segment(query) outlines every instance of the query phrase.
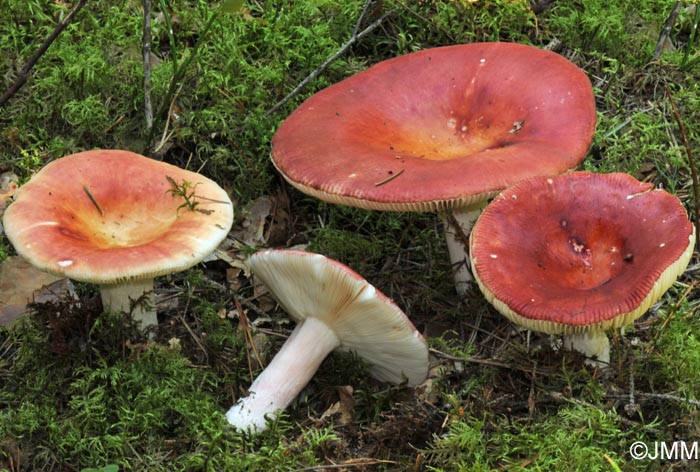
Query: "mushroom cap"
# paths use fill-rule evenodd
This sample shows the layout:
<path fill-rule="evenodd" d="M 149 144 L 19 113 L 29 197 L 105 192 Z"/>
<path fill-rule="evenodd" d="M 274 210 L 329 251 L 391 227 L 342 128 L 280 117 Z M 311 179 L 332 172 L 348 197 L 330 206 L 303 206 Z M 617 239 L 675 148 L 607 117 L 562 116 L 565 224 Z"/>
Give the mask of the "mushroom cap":
<path fill-rule="evenodd" d="M 583 71 L 562 56 L 530 46 L 512 43 L 474 43 L 428 49 L 384 61 L 319 92 L 309 98 L 282 123 L 272 140 L 271 158 L 276 167 L 290 184 L 303 192 L 325 201 L 376 210 L 427 211 L 466 207 L 481 203 L 514 183 L 533 176 L 556 175 L 576 168 L 589 149 L 596 123 L 596 111 L 591 83 Z"/>
<path fill-rule="evenodd" d="M 93 150 L 67 156 L 49 163 L 20 188 L 3 217 L 5 232 L 19 254 L 40 269 L 76 280 L 102 284 L 115 284 L 131 280 L 151 278 L 191 267 L 212 252 L 225 237 L 232 225 L 233 207 L 227 193 L 214 182 L 201 175 L 127 151 L 117 150 Z M 195 192 L 196 205 L 192 211 L 187 207 L 177 208 L 185 202 L 184 197 L 174 195 L 168 177 L 180 185 L 188 181 L 192 186 L 186 193 Z"/>
<path fill-rule="evenodd" d="M 647 311 L 686 269 L 692 254 L 696 234 L 684 207 L 676 197 L 623 173 L 604 174 L 575 172 L 559 176 L 532 178 L 507 189 L 486 208 L 474 226 L 470 239 L 472 268 L 480 289 L 497 310 L 519 325 L 540 332 L 570 334 L 615 328 L 631 323 Z"/>
<path fill-rule="evenodd" d="M 340 341 L 340 350 L 354 352 L 369 363 L 372 375 L 380 380 L 399 384 L 406 378 L 409 385 L 417 385 L 426 378 L 429 364 L 427 343 L 405 314 L 392 301 L 346 265 L 318 254 L 294 250 L 266 250 L 255 253 L 249 260 L 251 271 L 262 281 L 285 311 L 298 323 L 312 316 L 321 321 L 332 330 Z"/>

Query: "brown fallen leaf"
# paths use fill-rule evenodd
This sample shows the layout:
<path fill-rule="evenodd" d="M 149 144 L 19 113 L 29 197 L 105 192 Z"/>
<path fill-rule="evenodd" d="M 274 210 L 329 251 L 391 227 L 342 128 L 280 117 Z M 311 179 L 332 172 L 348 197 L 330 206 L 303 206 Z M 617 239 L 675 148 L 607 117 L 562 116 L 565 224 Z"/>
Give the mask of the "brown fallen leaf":
<path fill-rule="evenodd" d="M 10 198 L 17 190 L 19 188 L 17 175 L 11 172 L 6 172 L 0 175 L 0 216 L 2 212 L 7 205 Z"/>
<path fill-rule="evenodd" d="M 0 325 L 8 326 L 17 318 L 27 312 L 27 303 L 55 301 L 65 296 L 75 297 L 73 285 L 68 279 L 55 276 L 38 270 L 19 256 L 13 256 L 7 258 L 0 266 Z"/>
<path fill-rule="evenodd" d="M 344 386 L 338 386 L 337 390 L 340 400 L 329 407 L 321 416 L 320 420 L 322 421 L 328 418 L 334 418 L 334 424 L 338 426 L 342 426 L 352 422 L 354 415 L 354 409 L 355 401 L 353 397 L 353 388 L 349 385 Z"/>
<path fill-rule="evenodd" d="M 265 225 L 268 218 L 270 217 L 272 209 L 272 199 L 268 196 L 262 196 L 252 201 L 240 210 L 244 216 L 242 222 L 231 230 L 231 236 L 248 246 L 260 246 L 265 245 Z"/>

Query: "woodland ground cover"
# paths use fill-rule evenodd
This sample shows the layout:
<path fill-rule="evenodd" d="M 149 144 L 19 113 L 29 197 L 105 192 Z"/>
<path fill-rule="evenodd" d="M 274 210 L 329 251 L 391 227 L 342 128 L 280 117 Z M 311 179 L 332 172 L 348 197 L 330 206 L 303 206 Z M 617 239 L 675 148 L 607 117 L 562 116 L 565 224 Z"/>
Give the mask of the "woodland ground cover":
<path fill-rule="evenodd" d="M 632 458 L 629 451 L 635 440 L 648 444 L 700 441 L 699 263 L 697 253 L 676 285 L 633 327 L 612 334 L 613 365 L 605 372 L 588 368 L 576 353 L 552 351 L 547 337 L 519 330 L 492 309 L 476 290 L 461 300 L 454 293 L 441 224 L 434 214 L 379 213 L 325 204 L 289 188 L 269 162 L 270 140 L 280 122 L 311 94 L 382 60 L 428 47 L 480 41 L 511 41 L 553 48 L 586 71 L 594 87 L 599 118 L 593 145 L 581 168 L 598 172 L 624 171 L 677 194 L 695 218 L 690 160 L 700 141 L 700 46 L 694 35 L 699 16 L 683 2 L 663 42 L 658 40 L 677 2 L 665 0 L 597 0 L 528 2 L 519 0 L 246 1 L 239 12 L 220 11 L 221 2 L 175 0 L 151 2 L 153 127 L 146 124 L 142 51 L 143 2 L 134 0 L 87 2 L 34 66 L 25 85 L 0 107 L 0 173 L 12 172 L 21 184 L 51 159 L 90 148 L 124 148 L 204 173 L 221 184 L 236 202 L 236 220 L 227 256 L 237 261 L 257 248 L 302 245 L 348 264 L 398 303 L 427 337 L 434 356 L 430 379 L 416 391 L 375 382 L 354 356 L 332 353 L 294 405 L 264 434 L 254 437 L 235 432 L 222 416 L 260 368 L 250 348 L 252 339 L 263 359 L 269 359 L 292 328 L 287 316 L 266 297 L 258 296 L 249 278 L 222 258 L 158 281 L 162 320 L 152 340 L 145 337 L 122 316 L 101 311 L 95 287 L 76 283 L 77 299 L 35 306 L 33 312 L 0 329 L 0 470 L 367 470 L 612 470 L 694 470 L 698 461 Z M 0 22 L 0 92 L 9 88 L 39 45 L 78 2 L 4 0 Z M 372 27 L 287 101 L 285 97 L 356 35 Z M 0 261 L 12 261 L 16 253 L 4 236 L 0 238 Z M 685 129 L 681 132 L 670 98 Z"/>

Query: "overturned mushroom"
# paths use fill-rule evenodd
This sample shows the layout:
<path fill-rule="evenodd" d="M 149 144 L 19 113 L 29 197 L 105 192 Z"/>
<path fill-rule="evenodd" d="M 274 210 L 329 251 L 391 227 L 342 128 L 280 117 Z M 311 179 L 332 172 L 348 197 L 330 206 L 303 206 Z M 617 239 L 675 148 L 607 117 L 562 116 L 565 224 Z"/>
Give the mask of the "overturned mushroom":
<path fill-rule="evenodd" d="M 394 303 L 347 266 L 318 254 L 292 250 L 269 250 L 255 253 L 250 259 L 251 272 L 268 287 L 273 297 L 298 324 L 279 352 L 249 388 L 249 396 L 240 400 L 225 414 L 229 422 L 241 430 L 263 431 L 266 427 L 266 420 L 274 418 L 277 411 L 285 409 L 310 380 L 326 356 L 333 350 L 352 351 L 368 362 L 372 375 L 383 381 L 397 384 L 405 381 L 413 387 L 426 379 L 428 367 L 428 348 L 424 339 L 401 310 Z"/>
<path fill-rule="evenodd" d="M 145 328 L 158 323 L 149 293 L 153 290 L 153 277 L 187 269 L 199 262 L 213 251 L 224 238 L 231 227 L 233 216 L 232 204 L 225 191 L 214 182 L 201 175 L 127 151 L 115 150 L 93 150 L 67 156 L 48 164 L 19 189 L 13 202 L 5 211 L 3 218 L 5 232 L 18 253 L 39 269 L 75 280 L 99 284 L 104 307 L 117 311 L 129 311 L 132 304 L 143 297 L 146 301 L 133 307 L 132 316 Z"/>
<path fill-rule="evenodd" d="M 602 174 L 576 172 L 552 178 L 533 178 L 507 189 L 487 207 L 477 221 L 471 234 L 471 257 L 475 278 L 488 301 L 501 313 L 515 323 L 535 331 L 564 335 L 567 346 L 607 364 L 609 360 L 609 341 L 604 331 L 629 324 L 645 313 L 673 284 L 689 263 L 695 239 L 694 229 L 681 202 L 674 196 L 622 173 Z"/>

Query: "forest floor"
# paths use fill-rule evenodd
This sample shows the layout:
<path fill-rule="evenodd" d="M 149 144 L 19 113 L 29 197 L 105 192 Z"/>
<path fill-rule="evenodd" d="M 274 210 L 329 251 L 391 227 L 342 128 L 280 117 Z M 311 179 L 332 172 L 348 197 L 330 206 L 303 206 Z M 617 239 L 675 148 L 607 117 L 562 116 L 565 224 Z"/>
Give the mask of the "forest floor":
<path fill-rule="evenodd" d="M 696 250 L 685 273 L 653 307 L 630 327 L 610 332 L 612 355 L 608 368 L 590 368 L 579 353 L 552 349 L 549 336 L 517 328 L 492 308 L 475 287 L 460 299 L 455 292 L 440 219 L 433 213 L 374 212 L 324 203 L 298 192 L 281 179 L 269 160 L 271 138 L 281 122 L 309 96 L 380 61 L 430 47 L 488 41 L 508 41 L 550 48 L 576 64 L 590 77 L 599 120 L 591 148 L 580 169 L 596 172 L 624 172 L 675 194 L 697 221 L 691 163 L 700 152 L 700 43 L 694 34 L 700 18 L 693 4 L 665 0 L 579 1 L 472 0 L 379 0 L 249 1 L 163 0 L 151 3 L 150 93 L 145 92 L 142 46 L 144 3 L 136 0 L 101 2 L 8 0 L 0 19 L 0 92 L 9 91 L 36 50 L 74 7 L 76 15 L 32 67 L 24 84 L 0 105 L 0 213 L 11 193 L 51 160 L 90 148 L 127 149 L 205 174 L 227 190 L 235 204 L 235 225 L 215 257 L 186 271 L 156 279 L 159 324 L 149 336 L 138 331 L 127 315 L 103 312 L 96 286 L 41 276 L 23 262 L 0 231 L 0 310 L 19 303 L 0 314 L 0 471 L 260 471 L 358 470 L 469 471 L 504 470 L 574 471 L 696 470 L 700 437 L 700 261 Z M 324 254 L 350 266 L 399 305 L 428 340 L 431 356 L 430 377 L 416 388 L 388 385 L 373 379 L 364 364 L 351 354 L 332 353 L 294 403 L 260 435 L 241 434 L 225 422 L 224 414 L 290 334 L 293 323 L 271 297 L 255 287 L 243 261 L 256 249 L 294 247 Z M 53 291 L 27 308 L 13 296 L 33 292 L 48 283 Z"/>

